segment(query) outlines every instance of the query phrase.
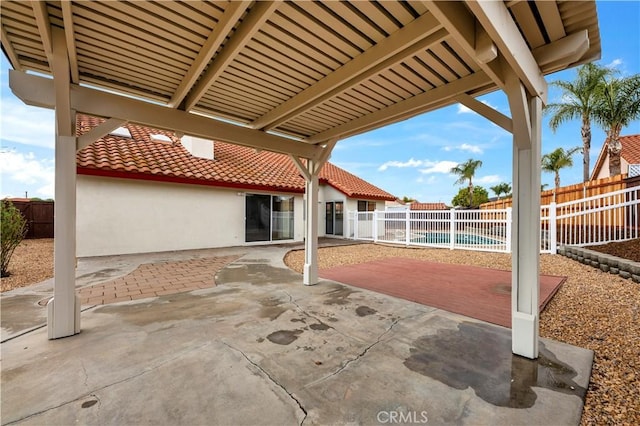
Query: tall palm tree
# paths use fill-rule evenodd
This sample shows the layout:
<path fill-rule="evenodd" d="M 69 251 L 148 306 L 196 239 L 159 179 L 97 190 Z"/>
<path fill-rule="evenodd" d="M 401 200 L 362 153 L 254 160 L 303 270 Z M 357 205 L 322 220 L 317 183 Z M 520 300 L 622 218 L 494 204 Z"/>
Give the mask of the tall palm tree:
<path fill-rule="evenodd" d="M 619 79 L 613 78 L 605 79 L 603 85 L 598 88 L 598 96 L 600 101 L 594 112 L 595 121 L 600 124 L 607 134 L 606 144 L 609 156 L 609 172 L 611 177 L 621 173 L 621 154 L 622 148 L 619 138 L 621 130 L 635 120 L 640 118 L 640 73 L 633 76 Z"/>
<path fill-rule="evenodd" d="M 473 183 L 472 181 L 476 171 L 482 164 L 482 160 L 476 160 L 470 159 L 465 162 L 460 164 L 459 164 L 451 169 L 450 172 L 455 175 L 459 176 L 459 177 L 455 184 L 463 184 L 468 180 L 469 202 L 469 206 L 472 207 L 473 205 Z"/>
<path fill-rule="evenodd" d="M 560 147 L 550 153 L 543 155 L 541 165 L 542 170 L 548 172 L 555 174 L 555 188 L 553 194 L 553 201 L 555 202 L 556 198 L 556 194 L 560 186 L 560 170 L 564 168 L 571 167 L 573 164 L 572 156 L 582 148 L 577 147 L 566 150 Z"/>
<path fill-rule="evenodd" d="M 583 159 L 583 182 L 589 181 L 590 171 L 591 121 L 594 117 L 594 110 L 598 102 L 598 88 L 603 82 L 605 77 L 612 75 L 615 71 L 609 68 L 600 66 L 590 62 L 578 68 L 576 80 L 572 82 L 560 81 L 551 82 L 551 85 L 562 88 L 562 101 L 558 103 L 550 103 L 545 108 L 545 112 L 552 113 L 549 124 L 554 133 L 561 124 L 578 117 L 582 122 L 581 128 Z"/>

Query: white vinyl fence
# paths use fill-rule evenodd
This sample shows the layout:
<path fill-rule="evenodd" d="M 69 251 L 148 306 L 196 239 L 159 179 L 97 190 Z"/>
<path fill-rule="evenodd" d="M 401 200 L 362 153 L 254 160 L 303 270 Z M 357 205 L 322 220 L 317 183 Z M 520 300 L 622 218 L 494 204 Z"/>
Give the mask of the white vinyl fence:
<path fill-rule="evenodd" d="M 492 210 L 463 210 L 347 212 L 347 238 L 416 246 L 500 252 L 511 252 L 511 208 Z M 639 188 L 630 188 L 561 204 L 552 203 L 541 207 L 541 253 L 556 253 L 559 245 L 593 245 L 636 238 L 640 237 L 639 220 L 640 207 Z"/>

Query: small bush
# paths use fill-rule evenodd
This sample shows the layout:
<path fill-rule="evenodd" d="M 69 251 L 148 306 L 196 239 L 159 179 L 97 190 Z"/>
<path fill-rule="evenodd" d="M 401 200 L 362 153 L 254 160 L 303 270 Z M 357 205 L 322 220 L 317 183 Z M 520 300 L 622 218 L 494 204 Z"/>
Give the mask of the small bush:
<path fill-rule="evenodd" d="M 0 213 L 1 267 L 1 277 L 5 277 L 9 276 L 8 267 L 11 257 L 15 249 L 23 239 L 27 231 L 27 224 L 25 219 L 17 208 L 8 200 L 1 200 Z"/>

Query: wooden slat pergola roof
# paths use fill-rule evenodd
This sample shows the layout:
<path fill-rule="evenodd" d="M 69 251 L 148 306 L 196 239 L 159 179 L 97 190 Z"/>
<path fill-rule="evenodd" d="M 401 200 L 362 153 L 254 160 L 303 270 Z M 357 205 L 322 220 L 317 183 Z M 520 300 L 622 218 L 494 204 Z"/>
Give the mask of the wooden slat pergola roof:
<path fill-rule="evenodd" d="M 504 87 L 504 70 L 514 69 L 531 93 L 544 97 L 546 88 L 532 72 L 532 67 L 542 75 L 599 58 L 600 42 L 595 3 L 591 1 L 536 1 L 472 2 L 374 1 L 370 2 L 136 1 L 2 1 L 1 6 L 2 49 L 15 70 L 52 74 L 52 28 L 64 28 L 72 84 L 112 91 L 181 110 L 226 120 L 243 127 L 311 144 L 340 139 L 457 102 Z"/>

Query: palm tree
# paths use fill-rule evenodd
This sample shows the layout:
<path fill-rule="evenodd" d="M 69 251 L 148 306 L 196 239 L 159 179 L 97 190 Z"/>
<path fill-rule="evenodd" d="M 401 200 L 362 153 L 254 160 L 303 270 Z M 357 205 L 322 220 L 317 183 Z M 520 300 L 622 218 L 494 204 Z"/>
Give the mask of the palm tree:
<path fill-rule="evenodd" d="M 511 185 L 508 183 L 503 182 L 501 183 L 491 187 L 490 188 L 496 195 L 498 198 L 498 202 L 500 199 L 500 197 L 503 193 L 505 196 L 511 193 L 512 189 Z M 504 207 L 504 203 L 503 201 L 503 205 Z"/>
<path fill-rule="evenodd" d="M 504 182 L 489 188 L 495 193 L 499 201 L 501 194 L 507 195 L 511 192 L 512 188 L 510 184 Z"/>
<path fill-rule="evenodd" d="M 549 124 L 554 133 L 561 124 L 570 120 L 578 118 L 582 119 L 581 133 L 583 145 L 583 182 L 589 181 L 590 172 L 590 162 L 589 158 L 591 142 L 591 121 L 594 117 L 594 110 L 598 102 L 598 88 L 602 83 L 604 78 L 614 73 L 612 69 L 589 63 L 579 67 L 577 77 L 574 82 L 558 81 L 551 82 L 551 85 L 562 88 L 562 101 L 558 103 L 550 103 L 545 107 L 545 111 L 552 114 Z"/>
<path fill-rule="evenodd" d="M 633 76 L 619 79 L 613 78 L 604 81 L 603 85 L 599 87 L 598 94 L 600 101 L 594 112 L 595 121 L 599 123 L 607 134 L 606 144 L 609 156 L 609 172 L 611 177 L 621 173 L 621 154 L 622 148 L 619 138 L 621 130 L 635 120 L 640 118 L 640 73 Z"/>
<path fill-rule="evenodd" d="M 459 164 L 451 169 L 450 172 L 455 175 L 459 176 L 459 177 L 455 184 L 465 184 L 463 183 L 468 180 L 469 207 L 473 207 L 473 183 L 472 181 L 476 171 L 482 164 L 482 160 L 476 160 L 470 159 L 464 163 Z"/>
<path fill-rule="evenodd" d="M 566 151 L 560 147 L 550 153 L 543 155 L 541 167 L 543 171 L 549 172 L 555 174 L 555 188 L 553 194 L 553 201 L 555 202 L 556 198 L 556 194 L 560 186 L 560 170 L 567 167 L 571 167 L 573 164 L 572 156 L 582 148 L 578 147 L 572 148 Z"/>

